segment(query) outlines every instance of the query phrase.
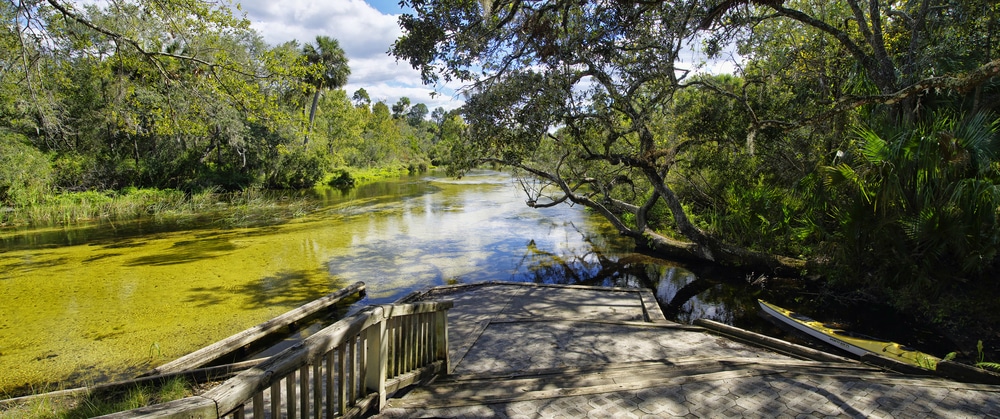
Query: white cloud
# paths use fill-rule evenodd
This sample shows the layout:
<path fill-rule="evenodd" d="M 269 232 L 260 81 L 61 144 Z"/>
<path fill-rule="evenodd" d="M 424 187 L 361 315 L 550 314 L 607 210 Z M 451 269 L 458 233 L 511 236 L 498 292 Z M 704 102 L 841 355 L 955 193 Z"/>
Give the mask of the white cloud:
<path fill-rule="evenodd" d="M 247 0 L 240 4 L 252 26 L 273 46 L 295 39 L 301 44 L 313 42 L 316 36 L 323 35 L 337 39 L 347 55 L 352 74 L 345 89 L 350 95 L 359 88 L 364 88 L 374 100 L 382 100 L 391 105 L 403 96 L 409 97 L 413 103 L 425 103 L 431 110 L 439 106 L 450 109 L 460 106 L 462 102 L 447 86 L 441 90 L 446 94 L 429 97 L 434 87 L 422 85 L 419 73 L 404 62 L 397 63 L 395 58 L 387 54 L 392 44 L 402 33 L 397 23 L 399 14 L 382 13 L 363 0 Z"/>
<path fill-rule="evenodd" d="M 245 0 L 240 5 L 253 26 L 272 46 L 295 39 L 301 44 L 314 41 L 317 35 L 329 36 L 338 40 L 348 57 L 352 73 L 345 89 L 349 95 L 363 87 L 374 101 L 381 100 L 390 105 L 405 95 L 414 103 L 425 103 L 431 110 L 439 106 L 450 110 L 461 105 L 465 101 L 456 93 L 463 86 L 459 83 L 449 83 L 438 87 L 438 93 L 431 97 L 435 87 L 422 84 L 419 73 L 404 62 L 399 62 L 387 53 L 393 43 L 402 33 L 397 23 L 401 10 L 396 0 Z M 729 46 L 725 53 L 733 54 L 727 59 L 710 60 L 699 49 L 701 39 L 695 39 L 683 52 L 678 67 L 690 69 L 697 73 L 721 74 L 734 72 L 741 59 Z"/>

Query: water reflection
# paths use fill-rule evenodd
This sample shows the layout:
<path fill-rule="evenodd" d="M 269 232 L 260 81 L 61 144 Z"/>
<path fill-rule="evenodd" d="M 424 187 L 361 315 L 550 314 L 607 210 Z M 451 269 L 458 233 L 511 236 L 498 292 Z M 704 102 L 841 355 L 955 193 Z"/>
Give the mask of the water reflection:
<path fill-rule="evenodd" d="M 743 273 L 702 266 L 681 264 L 635 252 L 631 240 L 621 237 L 605 220 L 576 206 L 530 209 L 510 176 L 496 172 L 477 172 L 458 180 L 432 176 L 371 184 L 347 191 L 320 188 L 312 192 L 320 209 L 294 220 L 240 228 L 223 228 L 209 222 L 203 225 L 157 224 L 142 220 L 110 228 L 100 224 L 60 229 L 24 230 L 0 234 L 0 361 L 0 393 L 16 394 L 50 381 L 66 386 L 88 381 L 124 378 L 180 356 L 357 281 L 366 282 L 368 293 L 352 307 L 337 311 L 326 320 L 333 321 L 362 305 L 391 302 L 414 290 L 447 284 L 502 281 L 652 288 L 669 319 L 686 323 L 701 317 L 767 333 L 775 328 L 757 315 L 756 298 L 769 291 L 748 284 Z"/>

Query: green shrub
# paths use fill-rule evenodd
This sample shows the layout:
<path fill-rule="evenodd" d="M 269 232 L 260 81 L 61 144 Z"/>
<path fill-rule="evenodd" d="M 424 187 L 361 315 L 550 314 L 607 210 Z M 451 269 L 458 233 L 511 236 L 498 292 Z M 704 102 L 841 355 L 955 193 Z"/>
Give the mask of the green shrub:
<path fill-rule="evenodd" d="M 267 187 L 273 189 L 299 189 L 313 187 L 323 176 L 323 159 L 315 154 L 309 153 L 307 149 L 297 148 L 296 149 L 279 153 L 279 159 L 267 180 Z"/>
<path fill-rule="evenodd" d="M 343 189 L 354 187 L 356 183 L 355 179 L 351 173 L 345 169 L 336 169 L 329 176 L 329 180 L 325 183 L 332 187 Z"/>
<path fill-rule="evenodd" d="M 53 174 L 51 163 L 46 155 L 29 144 L 25 136 L 0 130 L 0 205 L 5 206 L 23 207 L 33 205 L 40 201 L 51 188 Z"/>

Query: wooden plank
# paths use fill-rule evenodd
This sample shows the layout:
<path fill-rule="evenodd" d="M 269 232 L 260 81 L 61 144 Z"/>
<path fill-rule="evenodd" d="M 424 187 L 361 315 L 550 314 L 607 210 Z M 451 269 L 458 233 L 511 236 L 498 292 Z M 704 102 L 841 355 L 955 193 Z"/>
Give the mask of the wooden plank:
<path fill-rule="evenodd" d="M 252 404 L 253 408 L 254 418 L 264 418 L 264 400 L 262 392 L 256 392 L 252 397 Z"/>
<path fill-rule="evenodd" d="M 342 415 L 342 418 L 353 418 L 368 417 L 370 412 L 377 411 L 375 407 L 379 396 L 376 394 L 372 394 L 358 401 L 355 405 Z"/>
<path fill-rule="evenodd" d="M 531 317 L 522 317 L 520 318 L 500 318 L 491 320 L 490 324 L 519 323 L 545 323 L 549 324 L 556 323 L 567 324 L 571 325 L 576 324 L 603 324 L 643 328 L 677 330 L 683 330 L 699 332 L 707 332 L 705 327 L 670 322 L 662 323 L 596 319 L 576 320 L 567 319 Z"/>
<path fill-rule="evenodd" d="M 358 352 L 359 338 L 353 338 L 350 342 L 347 348 L 347 366 L 348 370 L 347 379 L 347 400 L 349 400 L 349 405 L 353 405 L 355 401 L 359 398 L 357 391 L 357 371 L 360 363 L 357 354 Z"/>
<path fill-rule="evenodd" d="M 246 371 L 204 394 L 204 396 L 216 400 L 223 411 L 248 399 L 254 392 L 262 390 L 268 386 L 270 379 L 284 376 L 312 360 L 325 354 L 351 337 L 356 336 L 373 324 L 384 320 L 383 306 L 376 306 L 362 311 L 357 315 L 340 321 L 307 338 L 303 342 L 289 348 L 270 358 L 259 366 Z"/>
<path fill-rule="evenodd" d="M 452 375 L 437 379 L 434 384 L 447 385 L 453 383 L 459 383 L 473 385 L 478 382 L 494 382 L 502 380 L 543 377 L 548 375 L 557 376 L 582 375 L 603 372 L 655 370 L 668 369 L 683 370 L 687 368 L 699 367 L 711 364 L 722 364 L 732 366 L 751 365 L 814 368 L 821 368 L 840 371 L 881 372 L 881 369 L 857 363 L 834 363 L 794 359 L 747 357 L 709 357 L 695 356 L 690 357 L 671 359 L 625 362 L 567 367 L 558 367 L 492 374 L 478 374 Z"/>
<path fill-rule="evenodd" d="M 286 386 L 285 392 L 286 392 L 287 413 L 287 417 L 294 419 L 296 416 L 296 410 L 299 402 L 296 393 L 297 375 L 295 371 L 294 371 L 285 378 Z"/>
<path fill-rule="evenodd" d="M 324 374 L 324 378 L 326 389 L 324 397 L 325 398 L 326 418 L 331 418 L 335 417 L 335 405 L 336 383 L 335 376 L 336 372 L 335 363 L 335 351 L 329 351 L 325 358 L 326 370 Z"/>
<path fill-rule="evenodd" d="M 394 301 L 394 304 L 409 304 L 424 299 L 432 295 L 447 294 L 464 291 L 467 289 L 494 286 L 505 286 L 516 287 L 525 289 L 532 288 L 550 288 L 612 292 L 629 293 L 636 293 L 640 291 L 640 288 L 611 287 L 579 285 L 544 284 L 504 281 L 486 281 L 474 283 L 437 286 L 430 289 L 414 291 L 401 298 Z"/>
<path fill-rule="evenodd" d="M 278 380 L 312 361 L 318 362 L 329 354 L 331 350 L 353 339 L 373 325 L 383 322 L 391 316 L 431 312 L 448 309 L 454 305 L 450 300 L 445 302 L 423 303 L 401 306 L 378 306 L 370 307 L 351 317 L 340 321 L 307 338 L 302 342 L 271 357 L 258 366 L 243 372 L 222 384 L 206 392 L 201 396 L 215 401 L 220 412 L 227 412 L 231 411 L 270 386 L 273 380 Z M 325 402 L 333 403 L 333 382 L 320 381 L 320 366 L 314 363 L 314 414 L 318 414 L 322 403 L 324 390 L 329 397 Z M 332 359 L 327 359 L 324 375 L 332 379 L 334 364 Z M 328 405 L 328 412 L 332 412 L 334 405 Z M 327 384 L 327 388 L 321 389 L 322 384 Z"/>
<path fill-rule="evenodd" d="M 646 319 L 645 320 L 652 323 L 657 323 L 674 324 L 676 323 L 668 321 L 660 308 L 659 304 L 656 300 L 654 295 L 650 289 L 644 288 L 638 292 L 644 311 Z"/>
<path fill-rule="evenodd" d="M 809 348 L 742 329 L 705 319 L 697 319 L 694 323 L 719 334 L 758 346 L 773 350 L 777 352 L 813 360 L 829 362 L 834 362 L 857 363 L 857 361 L 847 358 Z"/>
<path fill-rule="evenodd" d="M 972 366 L 958 363 L 951 361 L 941 360 L 937 365 L 937 369 L 935 373 L 940 376 L 964 382 L 996 385 L 1000 384 L 1000 374 L 985 370 Z"/>
<path fill-rule="evenodd" d="M 290 324 L 303 319 L 338 302 L 351 295 L 365 291 L 365 284 L 359 281 L 345 288 L 312 301 L 297 308 L 210 345 L 154 369 L 143 375 L 157 375 L 193 369 L 209 363 L 244 346 L 251 344 Z"/>
<path fill-rule="evenodd" d="M 454 301 L 436 301 L 420 302 L 402 305 L 386 305 L 382 306 L 386 313 L 386 317 L 390 318 L 424 313 L 428 313 L 451 309 L 454 305 Z"/>
<path fill-rule="evenodd" d="M 312 367 L 313 387 L 312 385 L 313 391 L 313 415 L 314 419 L 320 419 L 322 412 L 323 389 L 322 384 L 322 362 L 323 356 L 317 356 L 313 361 Z"/>
<path fill-rule="evenodd" d="M 309 410 L 310 404 L 309 402 L 311 393 L 309 385 L 310 383 L 310 378 L 309 373 L 310 365 L 307 364 L 301 367 L 299 371 L 299 382 L 300 412 L 300 419 L 309 419 Z"/>
<path fill-rule="evenodd" d="M 385 386 L 385 391 L 388 396 L 404 388 L 417 383 L 424 383 L 444 372 L 445 365 L 443 361 L 437 361 L 419 369 L 408 372 L 392 379 L 386 381 Z"/>
<path fill-rule="evenodd" d="M 436 381 L 432 386 L 415 390 L 408 397 L 460 398 L 473 396 L 482 398 L 487 397 L 500 397 L 507 394 L 516 394 L 560 388 L 570 388 L 593 387 L 658 379 L 662 380 L 671 378 L 700 376 L 728 371 L 749 370 L 760 372 L 773 371 L 793 371 L 798 374 L 829 375 L 840 377 L 861 375 L 879 377 L 885 375 L 879 370 L 869 367 L 802 361 L 778 360 L 768 363 L 758 363 L 756 358 L 733 358 L 679 365 L 644 363 L 631 363 L 625 368 L 612 364 L 576 373 L 553 373 L 505 378 L 477 378 L 470 380 L 446 381 Z"/>
<path fill-rule="evenodd" d="M 451 371 L 451 366 L 449 348 L 447 314 L 446 312 L 439 312 L 434 314 L 435 324 L 435 348 L 434 361 L 442 361 L 444 365 L 444 373 L 447 374 Z"/>
<path fill-rule="evenodd" d="M 206 398 L 196 396 L 183 399 L 128 411 L 102 416 L 99 418 L 110 419 L 144 418 L 153 419 L 177 419 L 214 418 L 218 417 L 216 409 L 215 402 Z"/>
<path fill-rule="evenodd" d="M 776 374 L 783 372 L 779 370 L 736 370 L 726 371 L 695 376 L 685 376 L 665 378 L 653 378 L 636 380 L 625 383 L 618 383 L 576 388 L 561 388 L 527 392 L 516 394 L 509 393 L 498 396 L 473 396 L 456 399 L 443 398 L 437 395 L 431 395 L 427 397 L 416 397 L 412 394 L 405 399 L 394 399 L 389 403 L 389 407 L 396 408 L 407 408 L 411 407 L 428 408 L 437 408 L 513 402 L 531 400 L 589 395 L 613 392 L 638 390 L 655 387 L 677 386 L 689 383 L 711 381 Z"/>
<path fill-rule="evenodd" d="M 351 341 L 347 341 L 336 349 L 337 367 L 337 392 L 336 396 L 337 402 L 337 409 L 338 415 L 343 415 L 348 405 L 347 394 L 348 396 L 347 387 L 350 385 L 347 372 L 349 366 L 346 360 L 346 354 Z"/>
<path fill-rule="evenodd" d="M 281 401 L 280 380 L 272 384 L 270 388 L 270 400 L 269 400 L 271 415 L 272 418 L 277 418 L 281 417 Z"/>
<path fill-rule="evenodd" d="M 376 409 L 380 410 L 385 406 L 386 400 L 385 378 L 386 378 L 388 363 L 388 352 L 389 340 L 387 323 L 392 321 L 391 319 L 375 325 L 368 329 L 366 339 L 367 343 L 366 352 L 366 358 L 364 378 L 366 391 L 374 393 L 376 406 Z"/>

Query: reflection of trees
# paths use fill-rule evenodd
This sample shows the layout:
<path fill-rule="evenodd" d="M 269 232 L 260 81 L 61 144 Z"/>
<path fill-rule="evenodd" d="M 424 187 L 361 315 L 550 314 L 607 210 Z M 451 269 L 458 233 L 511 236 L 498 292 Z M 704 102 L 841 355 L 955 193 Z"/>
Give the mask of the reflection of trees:
<path fill-rule="evenodd" d="M 697 276 L 692 275 L 695 279 L 682 287 L 664 304 L 661 295 L 657 291 L 657 297 L 664 314 L 668 318 L 679 318 L 684 307 L 690 300 L 710 289 L 716 284 L 713 282 Z M 690 307 L 685 314 L 690 315 Z"/>
<path fill-rule="evenodd" d="M 642 258 L 631 255 L 622 257 L 607 255 L 605 246 L 596 243 L 600 237 L 583 231 L 573 223 L 567 224 L 581 236 L 582 248 L 574 249 L 559 254 L 539 248 L 534 238 L 527 243 L 525 253 L 516 266 L 516 272 L 513 279 L 517 281 L 552 284 L 634 287 L 649 283 L 642 265 L 637 261 Z"/>
<path fill-rule="evenodd" d="M 629 287 L 644 287 L 653 289 L 666 318 L 688 323 L 695 318 L 707 318 L 732 325 L 740 306 L 753 299 L 744 282 L 721 281 L 716 278 L 734 277 L 734 273 L 694 268 L 698 273 L 668 261 L 638 253 L 619 255 L 606 253 L 607 247 L 598 243 L 607 237 L 599 234 L 588 234 L 571 225 L 581 237 L 582 244 L 579 248 L 556 252 L 540 248 L 535 239 L 528 242 L 513 279 L 519 281 L 553 284 Z"/>

